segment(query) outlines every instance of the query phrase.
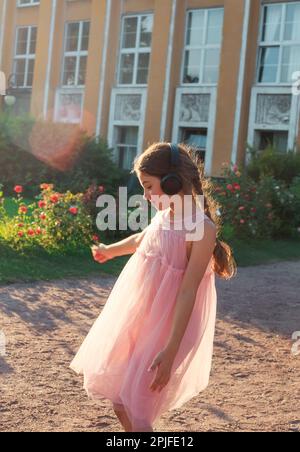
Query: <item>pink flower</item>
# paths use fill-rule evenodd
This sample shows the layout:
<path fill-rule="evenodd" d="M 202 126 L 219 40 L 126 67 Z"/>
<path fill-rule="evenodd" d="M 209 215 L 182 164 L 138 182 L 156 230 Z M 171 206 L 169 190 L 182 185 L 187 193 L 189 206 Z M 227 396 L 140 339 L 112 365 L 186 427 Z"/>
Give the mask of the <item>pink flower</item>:
<path fill-rule="evenodd" d="M 28 212 L 28 208 L 26 206 L 22 205 L 21 207 L 20 205 L 19 212 L 20 213 L 26 214 Z"/>
<path fill-rule="evenodd" d="M 244 206 L 240 206 L 239 209 L 239 211 L 241 211 L 245 210 L 245 207 Z"/>
<path fill-rule="evenodd" d="M 17 194 L 21 194 L 23 191 L 23 187 L 20 185 L 16 185 L 18 186 L 15 186 L 14 190 Z"/>
<path fill-rule="evenodd" d="M 228 190 L 233 191 L 233 187 L 232 184 L 228 184 L 227 187 Z"/>
<path fill-rule="evenodd" d="M 234 187 L 235 190 L 240 190 L 241 188 L 241 187 L 238 183 L 234 183 L 233 187 Z"/>
<path fill-rule="evenodd" d="M 59 199 L 59 195 L 57 194 L 53 194 L 55 195 L 51 195 L 50 200 L 53 204 L 54 204 L 58 203 Z"/>
<path fill-rule="evenodd" d="M 241 224 L 244 224 L 245 222 L 244 218 L 243 220 L 242 218 L 240 221 Z"/>
<path fill-rule="evenodd" d="M 100 185 L 102 186 L 99 186 L 99 192 L 102 193 L 105 191 L 105 190 L 104 186 Z"/>
<path fill-rule="evenodd" d="M 233 167 L 233 172 L 235 172 L 235 174 L 238 170 L 238 166 L 235 164 Z"/>
<path fill-rule="evenodd" d="M 69 210 L 70 213 L 75 216 L 76 215 L 78 214 L 78 208 L 76 207 L 71 207 Z"/>
<path fill-rule="evenodd" d="M 46 207 L 46 202 L 42 200 L 38 202 L 38 207 L 41 208 L 41 209 Z"/>

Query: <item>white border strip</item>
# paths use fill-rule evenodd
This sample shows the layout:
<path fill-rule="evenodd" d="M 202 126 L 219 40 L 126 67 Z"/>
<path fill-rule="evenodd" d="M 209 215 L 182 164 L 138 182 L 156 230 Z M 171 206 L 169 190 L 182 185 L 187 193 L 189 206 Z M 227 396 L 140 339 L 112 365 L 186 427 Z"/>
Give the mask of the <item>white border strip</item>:
<path fill-rule="evenodd" d="M 96 123 L 96 136 L 99 136 L 101 131 L 102 118 L 103 104 L 104 96 L 105 80 L 106 64 L 108 49 L 108 44 L 109 34 L 111 15 L 111 10 L 112 4 L 111 0 L 107 0 L 106 7 L 105 25 L 104 36 L 104 43 L 102 60 L 101 64 L 101 68 L 99 88 L 99 92 L 98 107 Z"/>
<path fill-rule="evenodd" d="M 1 15 L 2 15 L 1 19 L 0 36 L 0 69 L 2 68 L 3 60 L 2 62 L 3 56 L 3 45 L 4 41 L 5 25 L 5 21 L 7 10 L 7 0 L 4 0 L 3 5 L 2 11 Z"/>
<path fill-rule="evenodd" d="M 241 115 L 243 96 L 244 91 L 246 59 L 249 28 L 250 14 L 251 4 L 251 0 L 244 0 L 244 4 L 245 8 L 244 13 L 243 32 L 242 37 L 242 43 L 240 59 L 239 77 L 238 84 L 237 96 L 236 101 L 236 109 L 234 125 L 234 133 L 232 149 L 231 160 L 233 164 L 237 163 L 238 144 L 240 127 L 241 119 Z"/>
<path fill-rule="evenodd" d="M 50 29 L 49 43 L 48 52 L 48 57 L 46 77 L 45 84 L 44 96 L 43 111 L 43 116 L 45 120 L 47 118 L 48 108 L 49 97 L 50 85 L 50 81 L 53 51 L 54 36 L 55 28 L 56 15 L 57 5 L 57 0 L 52 0 L 51 22 Z"/>
<path fill-rule="evenodd" d="M 170 31 L 168 48 L 168 52 L 166 70 L 166 74 L 164 92 L 163 99 L 162 112 L 160 132 L 160 139 L 161 141 L 165 140 L 166 126 L 167 121 L 168 105 L 170 90 L 170 78 L 172 61 L 173 51 L 173 46 L 175 29 L 175 25 L 177 6 L 177 0 L 173 0 L 172 9 L 171 21 L 170 26 Z"/>

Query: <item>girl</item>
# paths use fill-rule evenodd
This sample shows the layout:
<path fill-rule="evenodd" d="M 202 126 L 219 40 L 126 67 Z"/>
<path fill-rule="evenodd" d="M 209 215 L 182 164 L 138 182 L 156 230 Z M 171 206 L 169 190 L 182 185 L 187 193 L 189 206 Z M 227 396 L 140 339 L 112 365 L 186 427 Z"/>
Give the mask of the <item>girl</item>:
<path fill-rule="evenodd" d="M 170 198 L 170 206 L 163 210 L 154 201 L 154 195 L 166 195 L 162 188 L 164 176 L 170 172 L 170 159 L 172 148 L 169 143 L 155 143 L 135 159 L 133 170 L 144 190 L 144 197 L 154 205 L 157 211 L 151 222 L 142 232 L 111 245 L 102 244 L 93 249 L 94 259 L 101 264 L 117 256 L 132 254 L 116 282 L 102 311 L 71 364 L 73 371 L 84 374 L 84 387 L 89 397 L 97 400 L 108 399 L 112 401 L 115 413 L 126 431 L 153 431 L 153 424 L 162 413 L 178 408 L 207 387 L 211 369 L 217 298 L 215 284 L 215 275 L 225 279 L 233 277 L 236 272 L 236 264 L 229 246 L 218 239 L 221 227 L 216 204 L 209 193 L 210 183 L 203 175 L 203 164 L 196 161 L 192 149 L 182 144 L 177 147 L 178 162 L 174 171 L 181 182 L 179 198 L 183 200 L 184 195 L 190 195 L 193 200 L 193 212 L 188 215 L 183 208 L 177 216 Z M 185 228 L 178 229 L 177 224 L 186 224 L 187 219 L 192 219 L 194 224 L 203 226 L 203 239 L 187 241 Z M 204 213 L 198 204 L 199 195 L 204 195 Z"/>

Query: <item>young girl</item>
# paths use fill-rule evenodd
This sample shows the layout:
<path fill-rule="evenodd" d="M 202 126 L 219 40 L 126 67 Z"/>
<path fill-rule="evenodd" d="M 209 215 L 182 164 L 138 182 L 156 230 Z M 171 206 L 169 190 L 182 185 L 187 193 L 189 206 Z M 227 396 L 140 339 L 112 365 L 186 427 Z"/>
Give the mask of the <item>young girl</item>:
<path fill-rule="evenodd" d="M 183 200 L 184 195 L 192 195 L 194 209 L 188 215 L 183 208 L 178 215 L 171 205 L 163 210 L 154 201 L 154 195 L 164 195 L 162 180 L 170 171 L 171 146 L 167 143 L 156 143 L 135 159 L 134 170 L 144 190 L 144 197 L 154 205 L 157 211 L 150 224 L 141 232 L 112 245 L 101 244 L 93 250 L 95 260 L 102 263 L 117 256 L 132 254 L 116 282 L 102 311 L 70 366 L 76 373 L 84 375 L 84 387 L 89 397 L 95 400 L 108 399 L 112 402 L 115 413 L 126 431 L 153 431 L 153 424 L 161 414 L 178 408 L 208 386 L 212 360 L 217 298 L 215 284 L 215 275 L 225 279 L 233 277 L 236 272 L 236 264 L 229 246 L 217 238 L 220 232 L 220 219 L 216 212 L 218 207 L 210 195 L 210 181 L 203 176 L 203 164 L 196 162 L 192 149 L 182 144 L 177 146 L 179 161 L 175 171 L 182 184 L 178 195 Z M 174 225 L 184 225 L 188 219 L 192 219 L 194 225 L 203 225 L 203 239 L 186 241 L 186 229 Z M 204 213 L 198 203 L 199 195 L 204 195 Z"/>

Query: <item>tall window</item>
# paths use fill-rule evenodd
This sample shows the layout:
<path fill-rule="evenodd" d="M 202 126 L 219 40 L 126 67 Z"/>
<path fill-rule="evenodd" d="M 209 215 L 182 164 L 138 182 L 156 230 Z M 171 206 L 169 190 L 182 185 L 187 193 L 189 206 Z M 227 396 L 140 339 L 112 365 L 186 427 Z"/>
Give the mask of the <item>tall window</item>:
<path fill-rule="evenodd" d="M 83 21 L 79 22 L 66 23 L 65 39 L 63 71 L 62 82 L 62 86 L 75 87 L 85 86 L 89 42 L 90 22 L 88 21 Z"/>
<path fill-rule="evenodd" d="M 25 88 L 31 88 L 33 83 L 34 68 L 35 62 L 36 45 L 37 33 L 37 27 L 33 26 L 27 27 L 17 27 L 15 52 L 13 68 L 14 78 L 14 82 L 16 87 Z"/>
<path fill-rule="evenodd" d="M 184 63 L 182 80 L 184 84 L 217 84 L 219 74 L 220 56 L 223 32 L 224 8 L 218 8 L 216 9 L 202 9 L 189 11 L 187 16 L 186 37 L 184 56 Z"/>
<path fill-rule="evenodd" d="M 258 82 L 270 84 L 291 84 L 293 73 L 300 70 L 300 1 L 296 2 L 264 5 L 262 11 L 262 22 L 260 36 L 260 41 L 258 71 Z"/>
<path fill-rule="evenodd" d="M 128 170 L 132 170 L 133 161 L 137 154 L 138 138 L 139 127 L 129 127 L 125 126 L 123 127 L 116 127 L 116 138 L 117 160 L 118 166 L 123 169 Z"/>
<path fill-rule="evenodd" d="M 118 77 L 118 83 L 121 85 L 147 85 L 150 61 L 153 25 L 153 15 L 143 15 L 139 16 L 127 16 L 123 18 L 121 41 L 121 47 Z"/>

